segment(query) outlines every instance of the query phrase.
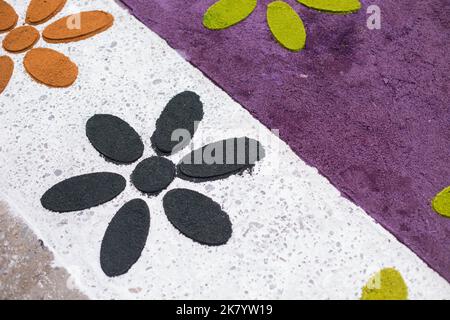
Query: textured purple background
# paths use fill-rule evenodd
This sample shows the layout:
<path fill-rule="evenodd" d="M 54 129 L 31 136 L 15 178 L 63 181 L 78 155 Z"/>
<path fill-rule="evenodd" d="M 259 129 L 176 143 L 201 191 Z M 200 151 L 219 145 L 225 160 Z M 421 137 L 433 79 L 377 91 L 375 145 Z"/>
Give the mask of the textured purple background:
<path fill-rule="evenodd" d="M 260 0 L 257 9 L 245 22 L 224 31 L 209 31 L 202 27 L 202 15 L 215 0 L 121 0 L 127 4 L 135 16 L 165 39 L 189 61 L 201 70 L 268 127 L 280 129 L 280 135 L 303 160 L 316 167 L 344 194 L 360 206 L 448 280 L 450 280 L 450 220 L 439 216 L 430 209 L 430 201 L 437 192 L 450 184 L 450 60 L 450 4 L 449 0 L 399 1 L 363 1 L 363 10 L 353 15 L 330 15 L 312 11 L 291 0 L 285 0 L 293 6 L 305 22 L 308 36 L 305 50 L 300 53 L 292 53 L 280 47 L 272 38 L 265 21 L 265 7 L 269 0 Z M 366 27 L 366 9 L 369 4 L 378 4 L 382 11 L 382 30 L 369 31 Z"/>

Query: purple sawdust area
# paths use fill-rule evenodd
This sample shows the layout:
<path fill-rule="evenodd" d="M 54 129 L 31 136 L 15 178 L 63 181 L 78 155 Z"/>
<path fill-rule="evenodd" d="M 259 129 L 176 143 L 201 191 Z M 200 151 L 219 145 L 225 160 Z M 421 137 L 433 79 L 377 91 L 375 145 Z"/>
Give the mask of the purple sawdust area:
<path fill-rule="evenodd" d="M 446 279 L 450 281 L 450 220 L 433 212 L 430 203 L 434 195 L 450 184 L 450 60 L 450 4 L 449 0 L 398 1 L 362 0 L 362 9 L 357 13 L 349 15 L 331 15 L 311 10 L 292 0 L 286 0 L 303 19 L 308 34 L 304 51 L 293 53 L 283 48 L 275 42 L 265 22 L 267 0 L 260 0 L 256 9 L 247 20 L 226 30 L 214 31 L 205 29 L 202 24 L 203 13 L 217 0 L 156 0 L 150 1 L 122 0 L 134 15 L 222 88 L 268 128 L 279 129 L 281 138 L 307 163 L 314 166 L 336 186 L 343 194 L 361 207 Z M 369 30 L 366 25 L 367 7 L 376 3 L 381 9 L 382 26 L 380 30 Z"/>

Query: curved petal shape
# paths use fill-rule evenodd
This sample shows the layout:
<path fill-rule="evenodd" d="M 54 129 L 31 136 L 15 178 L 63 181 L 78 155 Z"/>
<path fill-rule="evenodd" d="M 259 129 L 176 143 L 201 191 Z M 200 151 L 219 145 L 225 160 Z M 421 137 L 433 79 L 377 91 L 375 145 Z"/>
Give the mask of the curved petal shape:
<path fill-rule="evenodd" d="M 22 26 L 12 30 L 4 39 L 2 43 L 3 47 L 6 51 L 14 53 L 18 53 L 23 52 L 33 47 L 40 38 L 40 34 L 34 27 L 30 26 Z"/>
<path fill-rule="evenodd" d="M 267 20 L 270 30 L 277 41 L 284 47 L 292 51 L 299 51 L 303 49 L 306 41 L 306 33 L 305 28 L 301 19 L 295 11 L 286 3 L 282 1 L 274 1 L 267 6 Z"/>
<path fill-rule="evenodd" d="M 356 12 L 361 9 L 361 4 L 359 0 L 296 0 L 301 4 L 309 8 L 325 12 L 331 13 L 344 14 Z"/>
<path fill-rule="evenodd" d="M 96 114 L 87 121 L 86 128 L 86 134 L 89 140 L 96 150 L 108 159 L 121 163 L 131 163 L 139 159 L 142 155 L 144 150 L 144 146 L 140 136 L 128 123 L 118 117 L 107 114 Z"/>
<path fill-rule="evenodd" d="M 108 29 L 113 25 L 114 17 L 109 13 L 102 11 L 89 11 L 87 12 L 83 12 L 65 17 L 58 20 L 46 27 L 43 32 L 43 37 L 47 42 L 54 43 L 64 43 L 77 41 L 89 38 Z"/>
<path fill-rule="evenodd" d="M 78 211 L 94 207 L 107 202 L 119 195 L 125 188 L 126 184 L 126 180 L 120 175 L 113 173 L 102 172 L 82 175 L 70 178 L 59 183 L 50 188 L 41 198 L 41 203 L 43 207 L 51 211 L 58 212 L 67 212 Z"/>
<path fill-rule="evenodd" d="M 197 124 L 203 119 L 203 105 L 198 95 L 195 92 L 185 91 L 172 98 L 166 106 L 156 123 L 156 128 L 151 138 L 152 146 L 158 154 L 174 154 L 189 144 L 197 128 Z"/>
<path fill-rule="evenodd" d="M 205 13 L 203 19 L 203 25 L 207 28 L 213 30 L 218 30 L 227 28 L 239 23 L 247 18 L 255 9 L 257 4 L 257 0 L 219 0 L 209 8 Z"/>
<path fill-rule="evenodd" d="M 31 0 L 27 10 L 25 19 L 28 24 L 34 25 L 41 24 L 49 20 L 61 11 L 66 3 L 66 0 Z"/>
<path fill-rule="evenodd" d="M 392 268 L 385 268 L 378 272 L 370 278 L 366 285 L 364 286 L 362 291 L 361 300 L 406 300 L 408 297 L 408 290 L 407 286 L 400 273 L 396 269 Z"/>
<path fill-rule="evenodd" d="M 28 51 L 24 59 L 24 65 L 26 70 L 32 78 L 39 82 L 51 87 L 68 87 L 74 83 L 78 76 L 78 67 L 66 56 L 54 50 L 45 48 L 38 48 Z"/>
<path fill-rule="evenodd" d="M 178 165 L 178 173 L 180 178 L 194 182 L 198 182 L 222 179 L 234 174 L 240 173 L 253 167 L 257 161 L 261 160 L 265 155 L 265 151 L 261 144 L 257 141 L 246 137 L 242 137 L 218 141 L 207 145 L 199 149 L 193 151 L 182 159 Z"/>
<path fill-rule="evenodd" d="M 182 234 L 191 239 L 202 244 L 213 246 L 223 245 L 228 241 L 232 233 L 232 227 L 231 222 L 227 214 L 221 209 L 220 205 L 215 202 L 211 199 L 197 192 L 186 189 L 175 189 L 170 191 L 164 196 L 163 203 L 165 212 L 169 220 L 175 228 L 179 230 Z"/>
<path fill-rule="evenodd" d="M 432 206 L 434 210 L 442 216 L 450 218 L 450 186 L 444 189 L 435 196 L 432 202 Z"/>
<path fill-rule="evenodd" d="M 14 63 L 12 59 L 10 57 L 6 56 L 0 56 L 0 94 L 4 91 L 8 84 L 12 76 L 14 68 Z"/>
<path fill-rule="evenodd" d="M 149 231 L 150 223 L 150 213 L 147 204 L 142 199 L 134 199 L 125 204 L 117 213 L 111 221 L 106 231 L 101 244 L 100 259 L 101 267 L 105 274 L 110 277 L 115 277 L 126 273 L 135 263 L 140 257 L 146 243 Z"/>
<path fill-rule="evenodd" d="M 6 2 L 7 1 L 0 0 L 0 33 L 2 33 L 10 30 L 14 28 L 17 23 L 18 19 L 18 16 L 13 7 Z"/>

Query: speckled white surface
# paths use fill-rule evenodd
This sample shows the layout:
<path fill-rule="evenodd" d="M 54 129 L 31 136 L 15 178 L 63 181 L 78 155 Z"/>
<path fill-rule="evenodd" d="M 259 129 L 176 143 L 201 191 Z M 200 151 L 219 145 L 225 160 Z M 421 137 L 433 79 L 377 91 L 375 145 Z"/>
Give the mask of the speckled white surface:
<path fill-rule="evenodd" d="M 70 1 L 58 17 L 83 10 L 102 9 L 111 12 L 116 18 L 114 28 L 93 38 L 75 43 L 55 45 L 40 41 L 38 45 L 57 49 L 70 57 L 79 67 L 80 75 L 75 85 L 67 89 L 50 89 L 31 80 L 25 72 L 22 63 L 23 54 L 13 55 L 15 71 L 9 86 L 0 97 L 0 196 L 12 206 L 55 253 L 57 262 L 68 269 L 81 289 L 92 298 L 252 298 L 357 299 L 363 286 L 371 274 L 383 267 L 396 267 L 403 275 L 410 289 L 410 298 L 450 298 L 450 286 L 408 249 L 378 225 L 358 207 L 340 196 L 339 192 L 313 168 L 309 167 L 247 112 L 154 34 L 112 0 Z M 85 135 L 85 123 L 94 113 L 110 113 L 126 119 L 142 136 L 146 147 L 144 156 L 153 155 L 149 140 L 158 116 L 170 98 L 184 89 L 198 92 L 205 105 L 205 117 L 194 138 L 195 147 L 201 146 L 204 142 L 244 135 L 257 138 L 265 145 L 267 156 L 252 173 L 209 183 L 195 184 L 177 179 L 169 188 L 187 187 L 201 192 L 221 204 L 233 222 L 233 236 L 227 245 L 215 248 L 199 245 L 181 235 L 166 219 L 162 206 L 163 193 L 156 197 L 144 197 L 128 182 L 135 165 L 118 166 L 104 161 L 89 143 Z M 104 275 L 99 264 L 100 243 L 109 222 L 123 203 L 137 197 L 144 198 L 150 207 L 151 217 L 150 234 L 141 258 L 126 275 L 111 279 Z M 83 212 L 63 214 L 52 213 L 42 208 L 39 199 L 46 190 L 59 181 L 77 175 L 97 171 L 112 171 L 127 176 L 128 183 L 126 191 L 109 203 Z M 13 4 L 23 21 L 27 1 L 13 0 Z M 189 150 L 184 151 L 171 159 L 176 161 Z"/>

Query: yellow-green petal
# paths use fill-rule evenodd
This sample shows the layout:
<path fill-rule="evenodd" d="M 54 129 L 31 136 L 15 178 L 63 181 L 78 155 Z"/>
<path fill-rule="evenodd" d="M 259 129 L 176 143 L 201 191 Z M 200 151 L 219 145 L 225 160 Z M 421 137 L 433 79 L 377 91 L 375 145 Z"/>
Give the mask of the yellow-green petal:
<path fill-rule="evenodd" d="M 330 13 L 335 13 L 342 14 L 355 12 L 361 10 L 361 4 L 359 0 L 296 0 L 300 3 L 309 8 Z"/>
<path fill-rule="evenodd" d="M 432 206 L 435 211 L 441 215 L 450 218 L 450 186 L 444 189 L 436 195 L 432 202 Z"/>
<path fill-rule="evenodd" d="M 267 6 L 267 21 L 272 34 L 279 43 L 286 48 L 293 51 L 299 51 L 304 48 L 306 37 L 306 33 L 304 25 L 301 19 L 295 11 L 286 3 L 282 1 L 274 1 Z"/>
<path fill-rule="evenodd" d="M 408 289 L 406 284 L 403 278 L 399 272 L 394 268 L 385 268 L 373 275 L 369 280 L 362 290 L 361 300 L 406 300 L 408 297 Z"/>
<path fill-rule="evenodd" d="M 218 30 L 227 28 L 232 26 L 246 19 L 255 9 L 257 4 L 257 0 L 219 0 L 208 9 L 204 15 L 203 20 L 203 25 L 207 28 L 213 30 Z"/>

